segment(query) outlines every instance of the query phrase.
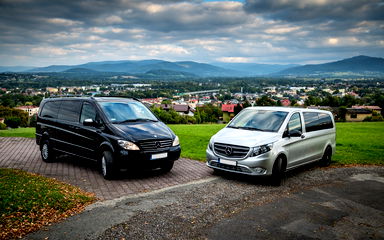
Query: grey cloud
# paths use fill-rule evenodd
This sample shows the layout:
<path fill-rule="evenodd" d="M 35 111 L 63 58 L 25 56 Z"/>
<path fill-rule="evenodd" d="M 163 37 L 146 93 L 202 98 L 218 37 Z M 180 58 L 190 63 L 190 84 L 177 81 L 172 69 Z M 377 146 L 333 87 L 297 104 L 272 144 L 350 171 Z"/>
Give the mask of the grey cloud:
<path fill-rule="evenodd" d="M 54 0 L 38 0 L 34 1 L 1 1 L 0 16 L 1 23 L 0 30 L 4 35 L 0 37 L 0 41 L 8 43 L 13 41 L 5 35 L 18 35 L 21 39 L 15 40 L 18 42 L 26 41 L 31 43 L 39 39 L 35 37 L 42 33 L 46 34 L 67 31 L 71 31 L 76 27 L 80 27 L 84 29 L 94 27 L 118 27 L 128 29 L 137 28 L 141 28 L 153 31 L 159 31 L 163 32 L 201 30 L 211 31 L 217 28 L 223 28 L 240 24 L 246 20 L 246 16 L 243 13 L 241 7 L 230 9 L 217 7 L 211 4 L 204 4 L 200 1 L 159 0 L 155 1 L 125 0 L 99 0 L 95 1 L 83 0 L 78 1 Z M 150 4 L 155 4 L 162 7 L 161 11 L 152 13 L 145 9 L 145 5 L 151 8 Z M 63 24 L 72 20 L 73 24 Z"/>
<path fill-rule="evenodd" d="M 207 62 L 224 57 L 234 57 L 256 59 L 262 62 L 301 62 L 315 59 L 334 60 L 360 54 L 378 56 L 384 54 L 382 11 L 384 5 L 382 1 L 370 0 L 341 1 L 337 0 L 320 0 L 328 4 L 315 4 L 315 0 L 270 0 L 266 1 L 248 0 L 243 7 L 240 3 L 220 2 L 205 2 L 201 0 L 155 0 L 151 1 L 133 0 L 80 0 L 76 1 L 60 0 L 0 0 L 0 54 L 2 58 L 0 65 L 15 56 L 22 58 L 23 54 L 30 59 L 39 59 L 51 64 L 77 61 L 140 58 L 158 58 L 184 60 L 193 60 Z M 331 38 L 338 39 L 339 44 L 329 45 L 326 41 Z M 357 43 L 353 45 L 354 37 Z"/>
<path fill-rule="evenodd" d="M 259 13 L 272 19 L 292 21 L 315 20 L 343 20 L 348 21 L 352 19 L 357 20 L 384 20 L 384 1 L 380 0 L 354 0 L 350 1 L 340 0 L 318 1 L 314 0 L 270 0 L 266 1 L 262 0 L 248 0 L 244 6 L 244 9 L 249 13 Z"/>

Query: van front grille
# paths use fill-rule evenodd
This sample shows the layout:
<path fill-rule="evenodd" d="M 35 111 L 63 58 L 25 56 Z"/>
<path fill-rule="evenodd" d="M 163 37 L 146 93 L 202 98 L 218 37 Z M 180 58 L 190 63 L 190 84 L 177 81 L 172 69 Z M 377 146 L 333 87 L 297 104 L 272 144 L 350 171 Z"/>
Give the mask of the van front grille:
<path fill-rule="evenodd" d="M 216 167 L 220 169 L 233 171 L 237 172 L 246 173 L 250 173 L 252 172 L 248 169 L 244 167 L 240 166 L 236 166 L 228 165 L 212 161 L 210 163 L 211 166 Z"/>
<path fill-rule="evenodd" d="M 219 155 L 224 156 L 230 158 L 245 158 L 248 153 L 250 149 L 249 147 L 248 147 L 233 145 L 218 143 L 214 143 L 214 151 Z"/>
<path fill-rule="evenodd" d="M 171 139 L 163 139 L 161 140 L 154 140 L 140 141 L 139 144 L 140 148 L 144 151 L 152 152 L 167 151 L 172 145 L 173 140 Z"/>

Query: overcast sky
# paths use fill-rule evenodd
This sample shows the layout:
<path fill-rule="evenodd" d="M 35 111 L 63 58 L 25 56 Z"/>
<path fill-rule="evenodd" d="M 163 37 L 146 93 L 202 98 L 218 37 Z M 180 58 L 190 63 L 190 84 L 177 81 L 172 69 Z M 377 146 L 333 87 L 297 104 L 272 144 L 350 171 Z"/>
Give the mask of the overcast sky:
<path fill-rule="evenodd" d="M 189 60 L 208 63 L 224 62 L 287 63 L 322 63 L 362 55 L 384 57 L 384 0 L 245 0 L 241 1 L 173 0 L 155 0 L 149 1 L 131 0 L 0 0 L 0 66 L 41 66 L 65 64 L 73 65 L 93 61 L 159 59 L 172 61 Z"/>

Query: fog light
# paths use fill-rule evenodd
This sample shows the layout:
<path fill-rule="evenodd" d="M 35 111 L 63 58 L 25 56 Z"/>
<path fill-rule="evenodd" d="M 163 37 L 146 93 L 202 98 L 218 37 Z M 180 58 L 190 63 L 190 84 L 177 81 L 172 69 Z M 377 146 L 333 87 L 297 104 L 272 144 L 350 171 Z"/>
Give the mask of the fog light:
<path fill-rule="evenodd" d="M 255 169 L 254 167 L 254 172 L 258 174 L 265 174 L 266 173 L 266 169 L 260 167 L 256 167 Z"/>

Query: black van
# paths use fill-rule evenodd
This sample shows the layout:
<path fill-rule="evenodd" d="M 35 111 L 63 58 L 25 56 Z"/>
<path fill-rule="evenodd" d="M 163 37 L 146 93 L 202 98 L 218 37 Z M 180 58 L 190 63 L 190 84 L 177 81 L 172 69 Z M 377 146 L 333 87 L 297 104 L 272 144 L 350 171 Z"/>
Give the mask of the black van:
<path fill-rule="evenodd" d="M 143 104 L 138 100 L 130 98 L 98 97 L 83 98 L 72 97 L 68 98 L 52 98 L 44 99 L 41 103 L 37 119 L 36 134 L 36 141 L 40 148 L 43 161 L 48 162 L 54 161 L 57 154 L 67 154 L 98 162 L 104 179 L 110 179 L 114 177 L 117 170 L 137 168 L 160 168 L 166 172 L 171 170 L 175 161 L 180 157 L 181 150 L 178 137 Z"/>

